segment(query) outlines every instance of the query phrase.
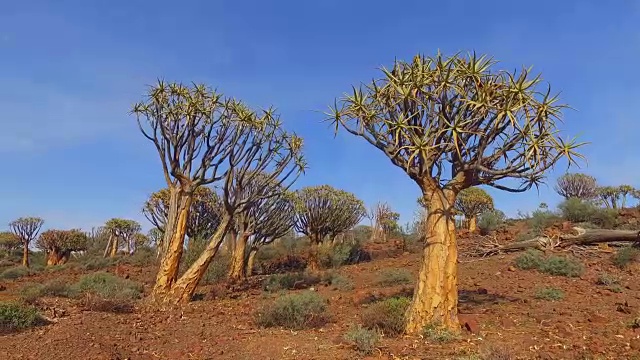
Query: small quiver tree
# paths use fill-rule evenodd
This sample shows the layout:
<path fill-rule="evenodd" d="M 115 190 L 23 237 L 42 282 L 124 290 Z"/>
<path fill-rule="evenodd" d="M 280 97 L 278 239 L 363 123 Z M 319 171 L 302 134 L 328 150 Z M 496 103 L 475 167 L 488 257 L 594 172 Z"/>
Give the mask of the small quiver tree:
<path fill-rule="evenodd" d="M 455 236 L 454 205 L 460 191 L 473 186 L 484 185 L 512 192 L 523 192 L 542 181 L 546 172 L 562 158 L 567 158 L 571 164 L 578 155 L 575 150 L 580 144 L 559 139 L 557 126 L 563 106 L 548 88 L 541 89 L 541 76 L 531 76 L 530 69 L 511 72 L 492 70 L 495 61 L 485 56 L 471 55 L 446 57 L 438 53 L 435 57 L 416 56 L 412 62 L 396 61 L 391 70 L 382 69 L 382 78 L 358 87 L 335 102 L 329 114 L 336 130 L 340 128 L 365 140 L 385 154 L 393 164 L 403 169 L 416 183 L 422 192 L 427 211 L 425 244 L 422 262 L 412 302 L 407 313 L 406 332 L 417 333 L 430 324 L 443 326 L 453 331 L 459 331 L 457 312 L 457 245 Z"/>
<path fill-rule="evenodd" d="M 116 257 L 120 244 L 120 239 L 125 243 L 128 254 L 132 254 L 135 250 L 135 244 L 132 244 L 133 240 L 133 235 L 137 233 L 142 229 L 140 225 L 137 221 L 126 219 L 114 218 L 107 221 L 104 226 L 110 235 L 109 240 L 104 255 L 106 258 L 108 253 L 110 257 Z"/>
<path fill-rule="evenodd" d="M 307 236 L 310 241 L 310 246 L 308 264 L 308 269 L 314 271 L 319 270 L 318 247 L 326 237 L 333 238 L 338 234 L 348 230 L 357 225 L 366 214 L 366 210 L 362 201 L 356 198 L 354 194 L 341 190 L 336 189 L 328 185 L 306 187 L 296 191 L 294 196 L 295 216 L 294 224 L 295 230 Z"/>
<path fill-rule="evenodd" d="M 398 223 L 399 217 L 399 213 L 393 211 L 388 204 L 379 202 L 371 209 L 368 215 L 373 221 L 373 225 L 371 237 L 371 241 L 386 241 L 388 236 L 394 231 L 399 229 Z"/>
<path fill-rule="evenodd" d="M 486 211 L 492 210 L 494 206 L 492 197 L 484 190 L 478 187 L 471 187 L 460 191 L 454 205 L 454 208 L 464 215 L 467 222 L 468 230 L 472 232 L 477 230 L 477 216 Z"/>
<path fill-rule="evenodd" d="M 29 267 L 29 245 L 37 236 L 41 228 L 44 223 L 43 219 L 36 217 L 23 217 L 9 223 L 9 226 L 12 232 L 21 240 L 23 247 L 22 265 Z"/>
<path fill-rule="evenodd" d="M 577 198 L 581 200 L 591 200 L 597 197 L 597 182 L 594 177 L 580 173 L 567 173 L 557 179 L 557 182 L 554 188 L 557 193 L 566 199 L 573 198 Z"/>
<path fill-rule="evenodd" d="M 43 232 L 38 239 L 36 245 L 47 253 L 47 266 L 66 264 L 72 251 L 84 251 L 87 247 L 88 238 L 86 234 L 78 229 L 66 230 L 55 230 L 51 229 Z"/>
<path fill-rule="evenodd" d="M 619 187 L 608 186 L 597 187 L 596 192 L 598 197 L 601 203 L 607 208 L 614 209 L 618 209 L 620 203 L 621 197 L 621 193 Z"/>
<path fill-rule="evenodd" d="M 18 236 L 13 233 L 9 231 L 0 232 L 0 257 L 9 256 L 15 251 L 22 247 L 22 242 Z"/>

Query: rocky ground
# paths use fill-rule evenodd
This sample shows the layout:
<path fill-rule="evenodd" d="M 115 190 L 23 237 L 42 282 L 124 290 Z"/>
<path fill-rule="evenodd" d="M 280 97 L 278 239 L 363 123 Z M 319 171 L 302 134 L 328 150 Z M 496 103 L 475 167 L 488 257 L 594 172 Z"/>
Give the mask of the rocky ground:
<path fill-rule="evenodd" d="M 263 292 L 258 285 L 239 291 L 227 291 L 219 285 L 201 288 L 203 298 L 180 310 L 160 311 L 146 307 L 142 301 L 132 313 L 120 314 L 82 310 L 65 298 L 44 298 L 39 306 L 53 322 L 48 325 L 0 337 L 0 359 L 332 359 L 640 359 L 640 330 L 630 327 L 629 323 L 640 315 L 640 284 L 637 263 L 624 270 L 619 269 L 611 263 L 611 254 L 602 249 L 583 253 L 581 260 L 586 269 L 581 277 L 571 278 L 546 275 L 534 270 L 518 270 L 513 265 L 514 254 L 480 258 L 461 257 L 460 262 L 460 311 L 465 330 L 459 339 L 438 344 L 420 337 L 383 337 L 374 355 L 364 357 L 342 338 L 351 325 L 360 322 L 360 316 L 372 300 L 399 294 L 411 294 L 411 285 L 383 287 L 374 284 L 379 270 L 390 268 L 403 268 L 417 274 L 420 254 L 399 251 L 390 244 L 375 244 L 373 261 L 341 267 L 335 271 L 354 281 L 355 289 L 347 291 L 325 286 L 291 291 L 316 291 L 328 300 L 333 321 L 320 329 L 294 331 L 275 328 L 261 329 L 254 322 L 254 311 L 281 295 Z M 21 286 L 28 282 L 44 282 L 53 278 L 63 278 L 71 282 L 82 276 L 82 271 L 70 269 L 54 273 L 41 273 L 16 280 L 3 281 L 0 300 L 15 298 Z M 154 275 L 154 267 L 123 266 L 106 270 L 145 284 L 145 292 L 149 291 Z M 535 292 L 543 287 L 556 287 L 565 293 L 564 299 L 555 301 L 536 299 Z M 619 293 L 595 283 L 602 271 L 621 279 Z M 460 249 L 471 248 L 477 240 L 462 236 Z"/>

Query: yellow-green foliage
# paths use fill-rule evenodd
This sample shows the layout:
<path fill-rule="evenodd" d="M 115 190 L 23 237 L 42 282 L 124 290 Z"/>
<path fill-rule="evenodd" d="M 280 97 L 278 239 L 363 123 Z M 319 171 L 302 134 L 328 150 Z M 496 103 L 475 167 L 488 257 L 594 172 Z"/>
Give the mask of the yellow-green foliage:
<path fill-rule="evenodd" d="M 478 187 L 472 187 L 462 190 L 457 196 L 455 204 L 455 209 L 464 214 L 466 218 L 471 218 L 494 208 L 493 198 L 484 190 Z"/>

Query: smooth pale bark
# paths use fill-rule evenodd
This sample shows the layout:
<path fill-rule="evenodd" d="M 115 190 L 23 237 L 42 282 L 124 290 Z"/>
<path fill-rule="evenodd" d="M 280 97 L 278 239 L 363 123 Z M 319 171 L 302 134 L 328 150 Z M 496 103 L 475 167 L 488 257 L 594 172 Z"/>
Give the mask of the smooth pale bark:
<path fill-rule="evenodd" d="M 198 285 L 211 262 L 217 253 L 224 239 L 230 219 L 225 213 L 216 231 L 209 241 L 206 248 L 200 256 L 175 283 L 172 287 L 169 294 L 165 299 L 171 301 L 177 304 L 184 304 L 190 302 Z"/>
<path fill-rule="evenodd" d="M 179 189 L 170 188 L 170 196 L 169 209 L 163 242 L 165 245 L 165 249 L 157 275 L 155 284 L 152 293 L 153 298 L 157 300 L 164 300 L 167 296 L 177 280 L 180 260 L 182 255 L 189 213 L 193 195 L 185 193 Z"/>
<path fill-rule="evenodd" d="M 253 274 L 253 270 L 255 265 L 255 261 L 258 250 L 257 248 L 252 248 L 250 251 L 247 261 L 246 266 L 245 272 L 247 276 L 252 276 Z"/>
<path fill-rule="evenodd" d="M 112 246 L 113 236 L 113 234 L 110 234 L 108 240 L 103 256 L 103 257 L 107 258 L 109 254 Z"/>
<path fill-rule="evenodd" d="M 70 251 L 63 251 L 56 249 L 52 249 L 48 251 L 47 256 L 47 266 L 51 266 L 60 265 L 67 263 L 69 259 L 70 255 Z"/>
<path fill-rule="evenodd" d="M 458 298 L 457 287 L 457 247 L 455 235 L 455 222 L 453 212 L 453 206 L 456 194 L 450 191 L 433 190 L 425 196 L 427 207 L 427 213 L 425 233 L 425 243 L 422 262 L 411 306 L 407 311 L 407 317 L 406 332 L 410 334 L 420 333 L 428 325 L 433 324 L 458 333 L 460 329 L 457 313 Z"/>
<path fill-rule="evenodd" d="M 117 252 L 119 245 L 119 238 L 118 236 L 114 236 L 111 244 L 110 257 L 114 258 L 117 254 Z"/>
<path fill-rule="evenodd" d="M 130 256 L 132 253 L 131 242 L 129 238 L 125 239 L 125 240 L 127 244 L 127 252 Z"/>
<path fill-rule="evenodd" d="M 22 265 L 28 267 L 29 267 L 29 255 L 28 242 L 24 242 L 23 245 L 23 250 Z"/>
<path fill-rule="evenodd" d="M 320 269 L 319 260 L 319 244 L 320 246 L 319 236 L 313 235 L 310 238 L 309 256 L 308 257 L 307 269 L 311 271 L 317 271 Z"/>
<path fill-rule="evenodd" d="M 229 273 L 229 278 L 233 280 L 238 280 L 246 278 L 246 265 L 245 261 L 246 257 L 246 249 L 249 237 L 249 234 L 243 233 L 238 236 L 235 236 L 235 246 L 233 250 L 230 268 Z"/>
<path fill-rule="evenodd" d="M 469 222 L 468 229 L 470 232 L 473 232 L 477 230 L 477 217 L 475 216 L 473 216 L 469 218 Z"/>

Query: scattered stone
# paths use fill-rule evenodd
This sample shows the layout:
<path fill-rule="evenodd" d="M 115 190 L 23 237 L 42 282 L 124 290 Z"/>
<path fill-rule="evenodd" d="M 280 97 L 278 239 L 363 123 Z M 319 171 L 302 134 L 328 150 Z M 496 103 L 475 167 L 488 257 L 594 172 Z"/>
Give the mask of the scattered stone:
<path fill-rule="evenodd" d="M 478 290 L 477 288 L 477 293 L 483 295 L 484 295 L 488 294 L 488 290 L 484 288 L 479 288 Z"/>
<path fill-rule="evenodd" d="M 459 314 L 459 321 L 460 323 L 462 328 L 474 334 L 478 334 L 480 330 L 480 327 L 476 316 L 469 314 Z"/>
<path fill-rule="evenodd" d="M 513 266 L 509 266 L 508 269 L 508 271 L 512 272 L 516 271 L 516 268 Z"/>
<path fill-rule="evenodd" d="M 594 323 L 599 323 L 604 324 L 602 323 L 607 323 L 608 321 L 607 317 L 604 316 L 599 314 L 594 313 L 589 316 L 588 321 Z"/>

